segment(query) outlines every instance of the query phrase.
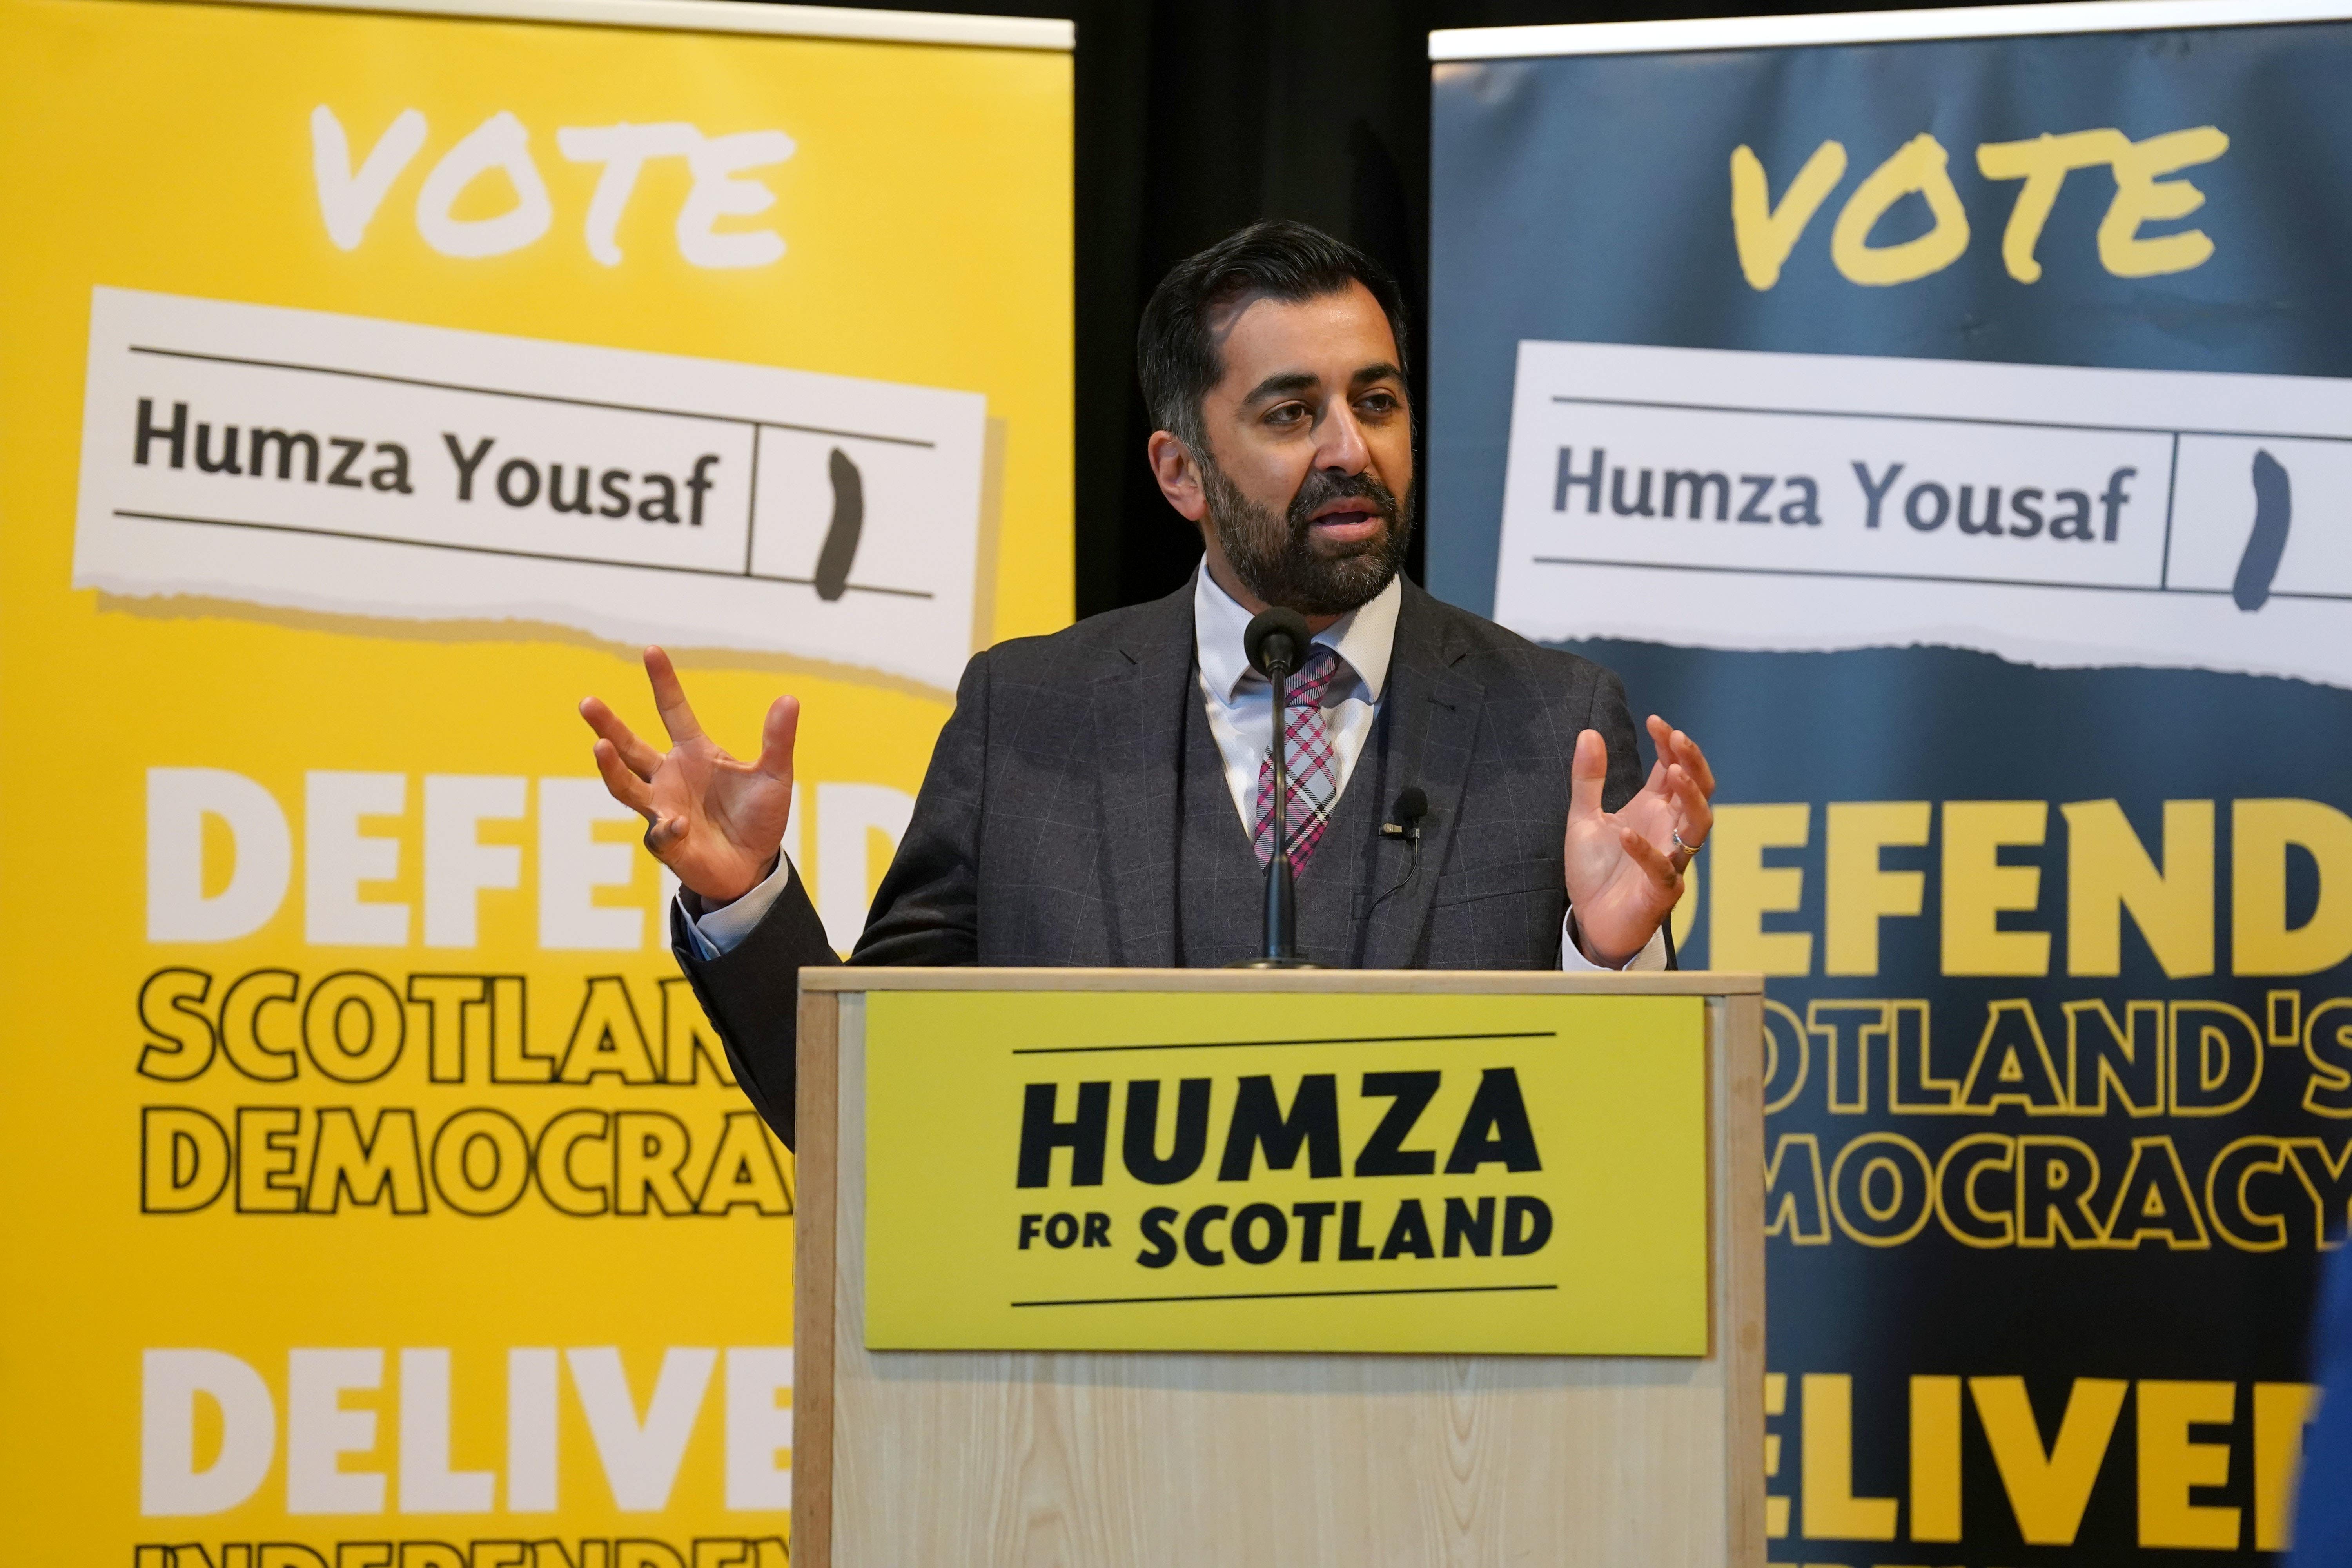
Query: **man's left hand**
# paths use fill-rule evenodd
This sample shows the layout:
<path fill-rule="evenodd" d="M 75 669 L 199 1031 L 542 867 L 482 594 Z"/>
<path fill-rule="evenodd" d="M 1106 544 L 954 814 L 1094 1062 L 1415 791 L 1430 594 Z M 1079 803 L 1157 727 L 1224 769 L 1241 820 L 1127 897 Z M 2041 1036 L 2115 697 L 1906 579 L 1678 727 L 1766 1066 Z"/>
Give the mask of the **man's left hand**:
<path fill-rule="evenodd" d="M 1648 943 L 1683 894 L 1685 869 L 1711 830 L 1715 778 L 1698 745 L 1654 714 L 1646 721 L 1658 757 L 1642 790 L 1616 813 L 1601 807 L 1608 768 L 1606 743 L 1598 730 L 1580 733 L 1571 767 L 1571 794 L 1565 840 L 1566 880 L 1573 926 L 1585 956 L 1604 967 L 1620 968 Z"/>

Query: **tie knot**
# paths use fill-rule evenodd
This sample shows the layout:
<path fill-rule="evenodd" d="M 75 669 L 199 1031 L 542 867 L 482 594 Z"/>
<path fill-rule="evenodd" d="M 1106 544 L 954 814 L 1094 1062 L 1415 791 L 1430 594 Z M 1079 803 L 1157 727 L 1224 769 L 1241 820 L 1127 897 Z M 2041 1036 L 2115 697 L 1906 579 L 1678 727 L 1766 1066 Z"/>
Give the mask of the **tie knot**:
<path fill-rule="evenodd" d="M 1290 708 L 1319 706 L 1324 694 L 1345 663 L 1329 646 L 1314 644 L 1297 672 L 1290 677 L 1286 688 L 1286 705 Z"/>

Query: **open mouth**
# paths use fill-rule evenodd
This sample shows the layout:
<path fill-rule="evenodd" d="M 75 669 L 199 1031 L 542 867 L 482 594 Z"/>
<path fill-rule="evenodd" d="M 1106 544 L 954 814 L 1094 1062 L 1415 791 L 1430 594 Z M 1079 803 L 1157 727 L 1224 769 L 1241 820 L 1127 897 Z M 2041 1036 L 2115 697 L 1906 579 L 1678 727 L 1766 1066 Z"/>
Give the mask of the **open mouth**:
<path fill-rule="evenodd" d="M 1355 542 L 1374 539 L 1384 530 L 1386 519 L 1381 512 L 1363 502 L 1336 502 L 1318 511 L 1308 521 L 1314 536 L 1338 542 Z"/>

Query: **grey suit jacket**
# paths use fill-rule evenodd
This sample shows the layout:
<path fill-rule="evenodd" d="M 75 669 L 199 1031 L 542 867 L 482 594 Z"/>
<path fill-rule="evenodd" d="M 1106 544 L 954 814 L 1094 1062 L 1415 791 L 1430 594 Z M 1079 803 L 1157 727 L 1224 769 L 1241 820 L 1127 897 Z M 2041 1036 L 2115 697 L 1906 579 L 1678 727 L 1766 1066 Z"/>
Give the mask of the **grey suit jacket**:
<path fill-rule="evenodd" d="M 1199 705 L 1191 585 L 1161 600 L 1095 616 L 1055 636 L 1010 640 L 975 657 L 968 666 L 902 839 L 850 963 L 870 964 L 1169 967 L 1177 957 L 1178 803 L 1186 704 Z M 1642 770 L 1621 682 L 1610 670 L 1575 655 L 1544 648 L 1433 597 L 1406 581 L 1377 737 L 1380 778 L 1421 785 L 1429 799 L 1418 879 L 1374 908 L 1363 940 L 1367 967 L 1547 968 L 1557 966 L 1565 907 L 1563 843 L 1573 748 L 1581 729 L 1600 730 L 1610 749 L 1606 804 L 1613 810 L 1638 791 Z M 742 943 L 715 960 L 702 960 L 674 912 L 674 947 L 755 1106 L 789 1145 L 793 1139 L 798 969 L 839 963 L 798 879 Z"/>

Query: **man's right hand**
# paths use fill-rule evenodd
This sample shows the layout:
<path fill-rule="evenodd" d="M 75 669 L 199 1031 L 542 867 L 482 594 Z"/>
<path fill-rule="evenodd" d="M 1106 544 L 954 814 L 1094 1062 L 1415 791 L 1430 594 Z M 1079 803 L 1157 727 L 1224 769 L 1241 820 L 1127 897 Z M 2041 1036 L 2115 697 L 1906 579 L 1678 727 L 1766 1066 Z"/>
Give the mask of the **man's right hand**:
<path fill-rule="evenodd" d="M 600 699 L 583 699 L 579 711 L 599 738 L 593 748 L 597 767 L 613 797 L 648 819 L 644 844 L 686 887 L 713 906 L 733 901 L 766 879 L 777 862 L 791 809 L 793 747 L 799 712 L 797 699 L 779 696 L 766 714 L 760 756 L 748 765 L 732 758 L 702 732 L 667 656 L 660 647 L 647 647 L 643 658 L 662 722 L 674 745 L 665 753 L 641 741 Z"/>

